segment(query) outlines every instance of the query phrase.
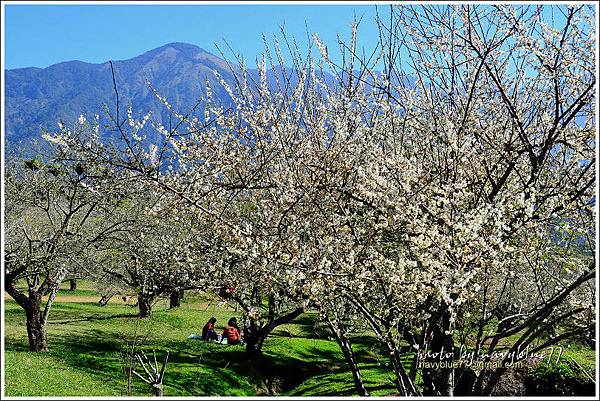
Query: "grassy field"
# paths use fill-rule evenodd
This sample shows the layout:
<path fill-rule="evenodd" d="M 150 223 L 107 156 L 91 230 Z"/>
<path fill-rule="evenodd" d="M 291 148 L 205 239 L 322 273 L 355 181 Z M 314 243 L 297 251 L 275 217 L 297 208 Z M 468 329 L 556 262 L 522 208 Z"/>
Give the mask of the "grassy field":
<path fill-rule="evenodd" d="M 170 354 L 164 382 L 166 396 L 237 395 L 268 395 L 311 396 L 354 395 L 352 378 L 337 344 L 315 314 L 305 313 L 290 324 L 277 328 L 267 340 L 260 362 L 249 363 L 242 347 L 222 345 L 187 339 L 190 334 L 199 334 L 204 323 L 213 315 L 218 319 L 217 327 L 222 327 L 229 317 L 241 315 L 231 305 L 214 303 L 199 294 L 188 292 L 181 307 L 170 310 L 164 301 L 154 305 L 152 319 L 137 319 L 137 308 L 115 296 L 104 308 L 98 304 L 99 297 L 87 282 L 81 280 L 76 291 L 61 290 L 51 312 L 48 333 L 49 353 L 29 353 L 23 310 L 5 294 L 5 374 L 6 396 L 127 396 L 127 380 L 128 355 L 134 345 L 141 350 L 156 350 L 159 360 L 167 350 Z M 391 370 L 386 368 L 387 361 L 370 336 L 354 338 L 355 348 L 366 385 L 373 395 L 389 395 L 394 393 Z M 588 368 L 595 366 L 594 350 L 573 344 L 562 353 Z M 132 396 L 145 396 L 153 394 L 149 387 L 134 376 L 131 391 Z"/>
<path fill-rule="evenodd" d="M 127 354 L 135 342 L 141 350 L 156 350 L 159 360 L 167 349 L 170 353 L 164 384 L 165 396 L 234 395 L 353 395 L 353 382 L 336 342 L 328 338 L 327 330 L 317 323 L 315 315 L 308 313 L 301 316 L 291 324 L 279 327 L 265 343 L 263 356 L 260 362 L 251 364 L 247 361 L 242 347 L 222 345 L 186 339 L 192 333 L 199 334 L 204 323 L 212 316 L 218 317 L 217 327 L 222 327 L 229 317 L 240 315 L 233 308 L 221 304 L 209 303 L 199 295 L 187 293 L 181 307 L 169 310 L 167 304 L 160 302 L 154 306 L 152 319 L 140 319 L 136 317 L 137 309 L 115 297 L 104 307 L 97 305 L 99 297 L 83 281 L 75 292 L 61 290 L 51 312 L 48 328 L 49 353 L 29 353 L 23 311 L 12 299 L 5 297 L 5 374 L 6 396 L 118 396 L 127 395 Z M 376 347 L 365 337 L 356 347 L 364 371 L 366 382 L 375 394 L 383 395 L 393 393 L 391 375 L 385 370 Z M 132 396 L 152 395 L 150 387 L 134 377 Z"/>

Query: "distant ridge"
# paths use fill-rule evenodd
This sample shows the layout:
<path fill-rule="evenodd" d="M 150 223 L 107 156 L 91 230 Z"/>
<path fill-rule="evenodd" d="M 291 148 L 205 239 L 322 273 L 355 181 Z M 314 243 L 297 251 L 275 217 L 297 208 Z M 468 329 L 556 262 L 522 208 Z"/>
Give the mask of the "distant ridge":
<path fill-rule="evenodd" d="M 26 144 L 45 130 L 55 130 L 59 121 L 72 122 L 82 113 L 90 117 L 95 113 L 101 114 L 103 103 L 113 107 L 114 93 L 109 62 L 91 63 L 80 61 L 66 61 L 44 68 L 30 67 L 5 70 L 5 140 L 8 146 Z M 179 109 L 185 110 L 193 106 L 204 93 L 206 80 L 212 83 L 217 97 L 227 103 L 230 99 L 215 81 L 213 70 L 218 71 L 221 76 L 232 85 L 235 80 L 230 67 L 226 61 L 193 44 L 175 42 L 166 44 L 129 59 L 113 61 L 119 92 L 124 101 L 131 101 L 135 112 L 140 114 L 150 111 L 166 120 L 167 112 L 147 86 L 145 79 L 149 79 L 157 90 Z"/>

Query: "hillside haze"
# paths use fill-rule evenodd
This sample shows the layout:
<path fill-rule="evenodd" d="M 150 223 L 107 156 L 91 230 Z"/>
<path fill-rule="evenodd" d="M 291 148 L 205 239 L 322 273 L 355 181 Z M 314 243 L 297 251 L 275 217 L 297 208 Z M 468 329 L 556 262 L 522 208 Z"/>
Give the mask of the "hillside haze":
<path fill-rule="evenodd" d="M 55 131 L 60 120 L 71 124 L 81 113 L 89 118 L 96 114 L 102 115 L 104 103 L 114 110 L 115 98 L 111 69 L 108 61 L 100 64 L 87 63 L 79 61 L 67 61 L 44 68 L 20 68 L 5 71 L 5 140 L 7 145 L 27 144 L 46 130 Z M 170 43 L 127 60 L 113 61 L 115 75 L 121 103 L 121 114 L 126 110 L 125 105 L 131 101 L 136 118 L 151 110 L 155 119 L 159 116 L 166 125 L 167 112 L 147 85 L 146 79 L 178 110 L 185 111 L 192 107 L 205 93 L 205 83 L 208 78 L 218 99 L 225 103 L 230 101 L 229 97 L 216 81 L 213 70 L 218 71 L 225 80 L 233 86 L 235 81 L 232 69 L 236 71 L 237 67 L 230 67 L 226 61 L 192 44 L 180 43 Z"/>

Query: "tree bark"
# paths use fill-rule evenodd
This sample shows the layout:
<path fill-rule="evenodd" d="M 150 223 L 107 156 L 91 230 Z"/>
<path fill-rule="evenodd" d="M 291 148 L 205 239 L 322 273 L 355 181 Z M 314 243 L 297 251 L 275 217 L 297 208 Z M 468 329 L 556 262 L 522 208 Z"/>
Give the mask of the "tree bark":
<path fill-rule="evenodd" d="M 349 340 L 344 333 L 338 331 L 331 321 L 328 321 L 330 327 L 332 331 L 335 335 L 338 343 L 351 370 L 356 390 L 359 396 L 370 396 L 370 395 L 364 385 L 358 364 L 355 358 L 350 341 Z"/>
<path fill-rule="evenodd" d="M 152 304 L 154 297 L 149 295 L 143 294 L 139 294 L 138 297 L 138 304 L 139 312 L 138 316 L 143 318 L 150 317 L 151 314 Z"/>
<path fill-rule="evenodd" d="M 250 357 L 254 357 L 260 354 L 265 340 L 275 327 L 288 323 L 297 317 L 303 312 L 303 308 L 298 308 L 276 319 L 270 319 L 270 322 L 262 327 L 259 327 L 253 322 L 250 328 L 250 332 L 245 334 L 244 340 L 246 343 L 246 352 Z"/>
<path fill-rule="evenodd" d="M 349 365 L 350 366 L 356 390 L 359 396 L 368 396 L 370 395 L 364 385 L 361 374 L 356 361 L 352 350 L 351 345 L 347 339 L 343 339 L 340 344 L 340 346 Z"/>
<path fill-rule="evenodd" d="M 261 328 L 257 328 L 244 337 L 246 344 L 246 353 L 252 357 L 259 355 L 262 351 L 262 347 L 265 340 L 272 331 L 274 327 L 270 327 L 270 325 L 267 325 Z"/>
<path fill-rule="evenodd" d="M 106 295 L 102 295 L 101 299 L 98 302 L 100 306 L 106 306 L 109 301 L 115 294 L 104 294 Z"/>
<path fill-rule="evenodd" d="M 5 273 L 5 289 L 14 300 L 24 309 L 26 316 L 26 325 L 30 350 L 34 352 L 48 352 L 46 333 L 46 323 L 41 308 L 41 304 L 43 293 L 30 288 L 28 296 L 16 288 L 15 281 L 15 277 L 24 269 L 14 271 L 11 273 Z"/>
<path fill-rule="evenodd" d="M 28 301 L 24 307 L 26 314 L 26 324 L 30 349 L 32 352 L 48 352 L 46 333 L 46 329 L 41 312 L 41 303 L 42 295 L 36 291 L 31 291 L 28 298 Z"/>
<path fill-rule="evenodd" d="M 170 309 L 178 307 L 181 305 L 181 301 L 184 295 L 184 290 L 182 289 L 174 289 L 170 294 Z"/>
<path fill-rule="evenodd" d="M 69 282 L 69 291 L 75 291 L 77 288 L 77 280 L 75 279 L 70 279 Z"/>
<path fill-rule="evenodd" d="M 162 397 L 164 394 L 163 384 L 161 383 L 157 384 L 153 384 L 153 388 L 155 393 L 155 396 L 160 397 Z"/>
<path fill-rule="evenodd" d="M 423 375 L 424 390 L 423 395 L 454 396 L 454 369 L 450 368 L 439 368 L 437 369 L 423 369 L 422 375 Z M 444 311 L 440 324 L 435 326 L 433 330 L 432 340 L 429 345 L 429 351 L 433 353 L 439 353 L 448 354 L 450 357 L 440 357 L 439 362 L 445 363 L 449 365 L 453 364 L 454 358 L 454 341 L 452 333 L 446 334 L 450 329 L 450 315 L 448 311 Z"/>

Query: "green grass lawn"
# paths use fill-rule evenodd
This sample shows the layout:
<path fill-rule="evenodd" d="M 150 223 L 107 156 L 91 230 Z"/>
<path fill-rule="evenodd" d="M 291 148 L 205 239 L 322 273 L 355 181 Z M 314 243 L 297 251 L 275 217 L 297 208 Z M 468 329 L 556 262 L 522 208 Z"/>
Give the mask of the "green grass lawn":
<path fill-rule="evenodd" d="M 55 301 L 51 313 L 48 328 L 49 353 L 29 353 L 23 310 L 10 298 L 5 301 L 5 374 L 6 396 L 127 396 L 127 355 L 134 343 L 142 350 L 156 350 L 159 360 L 166 350 L 170 352 L 164 383 L 166 396 L 234 395 L 354 395 L 353 382 L 336 342 L 329 339 L 327 330 L 317 322 L 316 315 L 309 313 L 302 315 L 290 324 L 277 328 L 264 345 L 264 353 L 259 361 L 251 363 L 247 360 L 242 347 L 222 345 L 187 339 L 188 334 L 199 334 L 204 323 L 213 315 L 218 319 L 217 326 L 222 327 L 229 317 L 239 315 L 234 309 L 223 304 L 209 303 L 201 295 L 190 293 L 179 308 L 169 310 L 166 303 L 160 302 L 154 306 L 152 319 L 140 319 L 136 317 L 137 309 L 119 300 L 102 307 L 92 300 L 84 302 L 84 298 L 100 298 L 82 281 L 75 292 L 61 290 L 58 296 L 71 297 L 78 302 Z M 363 368 L 366 382 L 377 394 L 386 395 L 394 392 L 390 374 L 378 363 L 381 358 L 372 339 L 366 338 L 355 346 L 357 354 L 364 363 Z M 134 376 L 132 396 L 145 396 L 153 394 L 149 387 Z"/>
<path fill-rule="evenodd" d="M 24 312 L 11 298 L 5 300 L 5 394 L 12 396 L 127 396 L 128 355 L 135 343 L 137 349 L 149 351 L 155 349 L 160 360 L 167 350 L 170 354 L 164 381 L 165 396 L 230 396 L 239 395 L 338 396 L 355 395 L 352 378 L 336 342 L 332 339 L 327 327 L 318 321 L 316 313 L 304 313 L 290 324 L 278 327 L 266 341 L 260 361 L 248 361 L 242 347 L 222 345 L 187 339 L 190 334 L 199 334 L 204 323 L 213 315 L 218 319 L 217 327 L 223 327 L 228 318 L 241 315 L 230 305 L 215 302 L 200 294 L 188 291 L 181 307 L 170 310 L 166 302 L 156 303 L 151 319 L 137 319 L 137 308 L 126 304 L 117 296 L 103 308 L 97 302 L 100 297 L 91 284 L 80 279 L 76 292 L 67 291 L 68 283 L 64 284 L 51 311 L 48 329 L 49 353 L 30 353 L 28 349 Z M 387 366 L 388 361 L 372 336 L 353 338 L 354 348 L 366 386 L 373 396 L 394 395 L 393 373 Z M 583 367 L 592 369 L 595 365 L 595 352 L 588 347 L 573 344 L 564 348 L 564 355 L 577 360 Z M 131 396 L 153 395 L 148 385 L 133 377 Z"/>

